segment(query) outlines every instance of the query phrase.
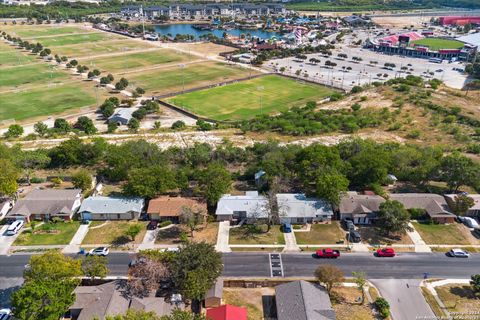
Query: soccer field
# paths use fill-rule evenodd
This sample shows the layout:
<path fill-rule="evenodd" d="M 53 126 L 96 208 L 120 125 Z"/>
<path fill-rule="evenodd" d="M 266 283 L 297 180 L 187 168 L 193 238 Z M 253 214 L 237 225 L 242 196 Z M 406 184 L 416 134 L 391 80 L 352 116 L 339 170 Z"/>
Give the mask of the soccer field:
<path fill-rule="evenodd" d="M 186 109 L 198 115 L 210 118 L 216 120 L 240 120 L 249 119 L 261 114 L 270 114 L 285 111 L 294 106 L 302 106 L 308 101 L 316 101 L 324 98 L 336 91 L 323 86 L 306 83 L 297 82 L 296 80 L 274 75 L 270 75 L 219 87 L 198 91 L 177 96 L 170 99 L 168 101 L 178 106 Z"/>
<path fill-rule="evenodd" d="M 12 88 L 29 84 L 37 84 L 41 85 L 68 78 L 68 76 L 66 72 L 58 70 L 58 67 L 41 63 L 40 64 L 36 64 L 21 66 L 17 66 L 5 68 L 2 68 L 0 72 L 0 89 Z"/>
<path fill-rule="evenodd" d="M 93 32 L 93 30 L 86 29 L 74 26 L 17 26 L 12 26 L 0 26 L 0 30 L 6 31 L 8 33 L 13 36 L 18 36 L 25 39 L 33 37 L 39 37 L 59 35 L 68 34 L 73 34 Z"/>
<path fill-rule="evenodd" d="M 62 46 L 55 47 L 51 50 L 55 53 L 61 55 L 65 55 L 69 57 L 85 57 L 95 55 L 99 55 L 137 50 L 147 48 L 151 48 L 154 46 L 144 42 L 140 42 L 129 40 L 112 40 L 110 41 L 103 41 L 88 43 L 77 44 Z"/>
<path fill-rule="evenodd" d="M 53 47 L 69 45 L 76 44 L 76 45 L 84 43 L 89 43 L 103 41 L 113 40 L 117 39 L 121 39 L 120 37 L 113 34 L 107 33 L 90 33 L 88 34 L 82 34 L 64 35 L 55 37 L 37 38 L 33 38 L 28 41 L 33 42 L 39 42 L 45 47 Z"/>
<path fill-rule="evenodd" d="M 158 50 L 118 55 L 81 60 L 80 63 L 100 69 L 103 72 L 111 72 L 113 73 L 123 71 L 127 71 L 132 69 L 143 68 L 158 65 L 176 62 L 185 62 L 193 59 L 193 57 L 187 54 L 181 54 L 169 49 L 160 49 Z"/>
<path fill-rule="evenodd" d="M 5 120 L 10 119 L 21 120 L 38 116 L 51 115 L 62 112 L 69 109 L 73 109 L 93 105 L 95 102 L 95 95 L 93 87 L 91 89 L 77 85 L 64 85 L 62 86 L 50 87 L 32 90 L 0 94 L 0 120 Z"/>
<path fill-rule="evenodd" d="M 185 65 L 183 69 L 179 66 L 172 68 L 165 68 L 149 71 L 128 74 L 128 79 L 132 85 L 141 87 L 155 95 L 170 93 L 189 89 L 241 78 L 246 77 L 250 74 L 250 70 L 234 66 L 230 66 L 220 63 L 206 62 L 208 63 L 197 63 Z M 251 72 L 252 75 L 257 73 Z"/>
<path fill-rule="evenodd" d="M 17 50 L 12 49 L 11 51 L 0 51 L 0 67 L 13 66 L 17 66 L 36 61 L 36 57 L 31 55 L 27 55 L 22 53 Z"/>
<path fill-rule="evenodd" d="M 426 38 L 418 40 L 412 42 L 412 44 L 416 45 L 427 46 L 432 50 L 437 51 L 435 50 L 446 49 L 459 49 L 463 48 L 464 44 L 464 43 L 460 42 L 460 41 L 444 39 L 436 38 Z"/>

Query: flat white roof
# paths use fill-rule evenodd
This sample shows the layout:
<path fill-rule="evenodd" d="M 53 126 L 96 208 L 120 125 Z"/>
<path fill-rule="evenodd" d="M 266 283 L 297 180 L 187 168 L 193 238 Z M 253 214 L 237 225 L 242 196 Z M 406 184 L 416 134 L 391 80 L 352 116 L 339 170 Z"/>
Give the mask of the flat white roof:
<path fill-rule="evenodd" d="M 304 195 L 306 194 L 290 194 L 276 194 L 280 217 L 303 217 L 307 218 L 309 217 L 326 216 L 324 215 L 332 216 L 333 212 L 331 206 L 325 201 L 320 199 L 314 198 L 309 198 Z"/>
<path fill-rule="evenodd" d="M 267 207 L 268 207 L 268 203 L 267 199 L 263 196 L 259 195 L 257 191 L 247 191 L 245 195 L 238 195 L 234 196 L 227 194 L 222 196 L 218 202 L 217 206 L 216 215 L 232 215 L 236 212 L 247 212 L 247 217 L 258 218 L 264 218 L 268 216 Z"/>

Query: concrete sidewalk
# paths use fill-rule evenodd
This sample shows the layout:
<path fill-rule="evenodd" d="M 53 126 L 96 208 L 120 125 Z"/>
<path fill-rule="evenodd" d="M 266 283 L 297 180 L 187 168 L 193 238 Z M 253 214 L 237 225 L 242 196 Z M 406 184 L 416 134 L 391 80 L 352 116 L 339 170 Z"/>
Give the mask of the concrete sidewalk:
<path fill-rule="evenodd" d="M 77 253 L 80 251 L 80 247 L 83 240 L 87 234 L 89 229 L 89 224 L 81 224 L 77 231 L 70 242 L 68 246 L 67 246 L 61 251 L 64 253 Z"/>
<path fill-rule="evenodd" d="M 221 252 L 231 252 L 231 250 L 229 244 L 229 238 L 230 222 L 228 221 L 223 221 L 219 223 L 218 233 L 217 238 L 216 251 Z"/>
<path fill-rule="evenodd" d="M 415 252 L 432 252 L 431 248 L 427 245 L 421 237 L 421 236 L 415 229 L 412 223 L 409 223 L 408 226 L 410 227 L 412 231 L 407 231 L 407 233 L 410 238 L 414 244 L 415 246 Z"/>
<path fill-rule="evenodd" d="M 283 233 L 285 242 L 285 248 L 284 246 L 283 252 L 300 252 L 301 250 L 298 246 L 297 244 L 295 235 L 293 231 L 288 233 Z"/>

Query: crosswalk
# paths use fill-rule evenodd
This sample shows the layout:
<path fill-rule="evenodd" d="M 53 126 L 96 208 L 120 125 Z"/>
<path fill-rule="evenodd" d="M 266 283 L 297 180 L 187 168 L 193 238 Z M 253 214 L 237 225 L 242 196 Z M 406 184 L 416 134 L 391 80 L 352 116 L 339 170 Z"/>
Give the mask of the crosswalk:
<path fill-rule="evenodd" d="M 281 254 L 277 253 L 270 253 L 269 255 L 270 273 L 271 277 L 282 277 L 284 276 L 283 271 L 283 266 L 281 256 Z"/>

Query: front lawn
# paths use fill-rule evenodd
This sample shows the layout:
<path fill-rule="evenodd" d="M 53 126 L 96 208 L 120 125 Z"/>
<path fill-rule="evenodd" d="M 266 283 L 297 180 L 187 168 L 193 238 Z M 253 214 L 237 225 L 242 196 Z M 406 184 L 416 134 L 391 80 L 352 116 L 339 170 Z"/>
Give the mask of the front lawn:
<path fill-rule="evenodd" d="M 375 318 L 372 313 L 372 309 L 369 304 L 366 298 L 363 305 L 359 303 L 357 299 L 362 296 L 357 288 L 353 287 L 335 287 L 332 291 L 332 302 L 333 308 L 336 312 L 336 320 L 374 320 Z"/>
<path fill-rule="evenodd" d="M 69 244 L 71 240 L 75 234 L 80 224 L 78 221 L 72 221 L 70 222 L 63 222 L 51 223 L 53 222 L 46 223 L 35 228 L 34 232 L 33 234 L 30 230 L 26 230 L 19 235 L 15 241 L 13 245 L 16 246 L 24 246 L 47 245 L 64 245 Z"/>
<path fill-rule="evenodd" d="M 135 238 L 134 243 L 138 244 L 142 242 L 146 232 L 146 226 L 148 222 L 126 221 L 109 221 L 105 223 L 104 221 L 95 221 L 91 223 L 90 228 L 87 234 L 82 243 L 83 245 L 88 244 L 100 244 L 121 245 L 126 244 L 132 242 L 131 240 L 125 233 L 129 226 L 133 224 L 141 224 L 142 228 L 139 234 Z"/>
<path fill-rule="evenodd" d="M 470 285 L 453 284 L 449 285 L 441 286 L 435 288 L 440 298 L 450 312 L 464 313 L 465 315 L 475 310 L 480 310 L 480 299 L 476 299 L 476 298 L 472 289 Z M 476 314 L 480 319 L 480 314 Z"/>
<path fill-rule="evenodd" d="M 382 234 L 381 230 L 372 226 L 363 226 L 358 228 L 358 230 L 361 235 L 362 241 L 372 245 L 379 245 L 402 244 L 414 244 L 410 238 L 406 232 L 402 234 L 398 234 L 387 237 Z"/>
<path fill-rule="evenodd" d="M 267 230 L 267 225 L 243 225 L 245 226 L 230 229 L 229 244 L 243 244 L 247 245 L 264 244 L 272 244 L 281 245 L 285 244 L 284 237 L 279 225 L 273 225 L 268 233 Z"/>
<path fill-rule="evenodd" d="M 341 240 L 345 240 L 345 232 L 341 229 L 338 221 L 333 221 L 328 224 L 315 224 L 311 225 L 311 230 L 308 232 L 295 232 L 297 244 L 303 245 L 312 244 L 334 244 Z"/>
<path fill-rule="evenodd" d="M 453 224 L 434 224 L 413 222 L 414 227 L 420 234 L 423 240 L 428 244 L 440 244 L 455 245 L 457 244 L 462 245 L 466 245 L 470 244 L 468 237 L 465 232 L 470 232 L 463 225 L 455 223 Z"/>
<path fill-rule="evenodd" d="M 224 288 L 223 292 L 223 296 L 225 303 L 247 308 L 249 319 L 276 319 L 276 310 L 274 296 L 275 295 L 274 288 Z"/>
<path fill-rule="evenodd" d="M 183 225 L 178 224 L 162 230 L 158 230 L 157 237 L 155 241 L 156 244 L 181 244 L 182 232 L 190 240 L 196 242 L 201 242 L 203 241 L 212 244 L 216 244 L 216 242 L 218 231 L 218 223 L 209 223 L 205 226 L 201 225 L 197 226 L 197 227 L 193 234 L 193 238 L 191 238 L 191 234 L 189 229 Z"/>

